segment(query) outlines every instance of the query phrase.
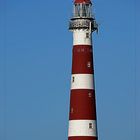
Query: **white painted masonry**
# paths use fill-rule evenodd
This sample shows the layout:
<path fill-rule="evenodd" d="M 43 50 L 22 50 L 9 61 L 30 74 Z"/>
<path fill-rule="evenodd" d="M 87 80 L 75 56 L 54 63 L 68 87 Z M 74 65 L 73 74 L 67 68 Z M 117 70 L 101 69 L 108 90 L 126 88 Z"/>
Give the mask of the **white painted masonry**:
<path fill-rule="evenodd" d="M 95 136 L 95 137 L 97 136 L 96 125 L 96 121 L 94 120 L 70 120 L 69 123 L 69 130 L 68 135 L 69 137 L 78 136 Z M 92 128 L 88 127 L 91 125 L 92 125 Z"/>
<path fill-rule="evenodd" d="M 94 89 L 93 76 L 93 74 L 73 74 L 71 80 L 71 89 Z"/>
<path fill-rule="evenodd" d="M 84 30 L 83 29 L 79 30 L 74 30 L 73 33 L 73 45 L 92 45 L 92 35 L 88 30 Z"/>

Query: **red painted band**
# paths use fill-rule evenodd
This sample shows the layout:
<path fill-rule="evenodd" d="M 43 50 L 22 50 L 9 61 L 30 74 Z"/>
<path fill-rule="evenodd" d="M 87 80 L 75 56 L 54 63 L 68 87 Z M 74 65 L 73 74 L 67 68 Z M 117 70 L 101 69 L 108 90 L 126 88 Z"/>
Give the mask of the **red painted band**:
<path fill-rule="evenodd" d="M 82 136 L 78 136 L 76 137 L 69 137 L 68 140 L 98 140 L 98 137 L 94 137 Z"/>
<path fill-rule="evenodd" d="M 96 120 L 96 110 L 95 95 L 95 91 L 93 90 L 79 89 L 75 89 L 77 90 L 71 90 L 70 107 L 70 112 L 69 119 L 72 120 L 79 120 L 83 119 L 90 120 Z"/>
<path fill-rule="evenodd" d="M 72 68 L 72 74 L 78 74 L 76 73 L 81 74 L 93 74 L 93 59 L 92 46 L 86 45 L 75 45 L 73 48 L 73 53 Z"/>

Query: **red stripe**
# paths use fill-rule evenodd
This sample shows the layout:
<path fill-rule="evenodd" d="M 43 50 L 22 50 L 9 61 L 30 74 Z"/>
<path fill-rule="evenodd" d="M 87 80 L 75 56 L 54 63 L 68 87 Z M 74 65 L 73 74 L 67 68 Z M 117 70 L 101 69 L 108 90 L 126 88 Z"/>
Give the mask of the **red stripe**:
<path fill-rule="evenodd" d="M 92 137 L 82 136 L 79 136 L 75 137 L 69 137 L 68 140 L 98 140 L 98 138 L 96 137 Z"/>
<path fill-rule="evenodd" d="M 86 90 L 80 89 L 81 90 L 77 89 L 79 90 L 71 90 L 71 94 L 70 107 L 70 114 L 69 119 L 72 120 L 86 119 L 91 120 L 96 120 L 96 111 L 95 96 L 95 91 L 93 90 L 88 90 L 84 89 Z"/>
<path fill-rule="evenodd" d="M 93 57 L 92 50 L 92 46 L 86 45 L 75 45 L 73 48 L 73 55 L 72 70 L 72 74 L 80 73 L 84 73 L 91 74 L 93 73 Z"/>

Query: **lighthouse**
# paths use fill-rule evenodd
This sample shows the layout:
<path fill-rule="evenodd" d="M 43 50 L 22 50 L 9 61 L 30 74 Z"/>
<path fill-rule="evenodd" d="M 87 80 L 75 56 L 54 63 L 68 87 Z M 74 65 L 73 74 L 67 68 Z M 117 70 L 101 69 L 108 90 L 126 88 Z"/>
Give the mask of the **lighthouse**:
<path fill-rule="evenodd" d="M 69 121 L 68 136 L 68 140 L 96 140 L 98 139 L 97 132 L 96 109 L 95 91 L 94 76 L 94 69 L 93 56 L 92 35 L 93 32 L 98 30 L 98 27 L 96 23 L 94 15 L 92 13 L 92 4 L 90 0 L 75 0 L 74 3 L 73 12 L 73 16 L 70 21 L 69 26 L 69 30 L 73 32 L 73 40 L 72 61 L 72 69 L 71 82 L 70 103 Z"/>

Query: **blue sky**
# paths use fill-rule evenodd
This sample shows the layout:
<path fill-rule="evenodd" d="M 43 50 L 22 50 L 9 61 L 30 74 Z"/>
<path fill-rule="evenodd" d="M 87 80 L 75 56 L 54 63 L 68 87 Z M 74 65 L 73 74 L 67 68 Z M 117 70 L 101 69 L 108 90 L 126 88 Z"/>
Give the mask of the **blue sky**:
<path fill-rule="evenodd" d="M 71 67 L 72 51 L 72 34 L 68 30 L 68 22 L 72 14 L 72 0 L 51 1 L 45 0 L 1 0 L 0 3 L 0 140 L 7 140 L 67 140 L 69 102 Z M 140 114 L 139 110 L 140 102 L 140 89 L 139 85 L 140 79 L 140 66 L 139 62 L 140 58 L 140 42 L 139 37 L 140 29 L 139 25 L 140 21 L 138 14 L 140 13 L 139 7 L 140 3 L 138 0 L 119 0 L 115 1 L 109 0 L 94 0 L 94 12 L 96 15 L 97 22 L 99 23 L 99 34 L 94 34 L 94 52 L 95 72 L 96 92 L 97 104 L 98 126 L 99 140 L 140 140 Z"/>

